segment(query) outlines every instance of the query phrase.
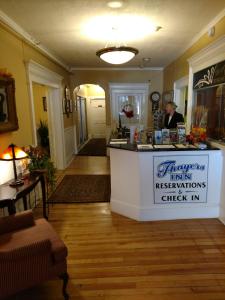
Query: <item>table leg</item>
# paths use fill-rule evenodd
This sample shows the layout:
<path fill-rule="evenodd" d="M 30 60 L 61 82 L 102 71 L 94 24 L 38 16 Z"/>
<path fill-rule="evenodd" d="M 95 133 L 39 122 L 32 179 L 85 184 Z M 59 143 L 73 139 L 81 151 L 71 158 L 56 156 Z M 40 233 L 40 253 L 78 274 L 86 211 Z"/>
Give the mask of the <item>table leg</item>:
<path fill-rule="evenodd" d="M 14 201 L 15 200 L 11 200 L 8 205 L 8 211 L 9 215 L 15 214 L 16 213 L 16 209 Z"/>
<path fill-rule="evenodd" d="M 25 196 L 23 196 L 23 202 L 24 210 L 27 210 L 27 197 Z"/>
<path fill-rule="evenodd" d="M 42 193 L 43 209 L 43 214 L 44 218 L 48 219 L 48 217 L 46 211 L 46 194 L 45 181 L 44 176 L 41 176 L 40 178 Z"/>

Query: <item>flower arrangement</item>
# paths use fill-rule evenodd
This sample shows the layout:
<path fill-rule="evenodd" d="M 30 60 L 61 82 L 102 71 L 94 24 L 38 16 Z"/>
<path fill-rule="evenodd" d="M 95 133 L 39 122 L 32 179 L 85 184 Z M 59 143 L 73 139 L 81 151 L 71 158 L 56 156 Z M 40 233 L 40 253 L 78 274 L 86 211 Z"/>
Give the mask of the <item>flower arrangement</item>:
<path fill-rule="evenodd" d="M 46 179 L 48 187 L 50 187 L 51 191 L 54 190 L 56 182 L 56 168 L 55 168 L 53 163 L 50 159 L 48 153 L 44 148 L 40 147 L 33 147 L 31 146 L 24 149 L 27 154 L 29 159 L 28 168 L 31 173 L 38 173 L 42 172 L 46 174 Z"/>
<path fill-rule="evenodd" d="M 133 107 L 132 105 L 128 103 L 129 104 L 125 104 L 122 109 L 122 112 L 127 116 L 125 117 L 130 118 L 134 117 L 134 112 Z"/>
<path fill-rule="evenodd" d="M 187 143 L 188 141 L 191 145 L 192 144 L 200 142 L 202 143 L 206 142 L 207 135 L 206 134 L 206 128 L 200 127 L 193 127 L 190 133 L 187 137 Z"/>

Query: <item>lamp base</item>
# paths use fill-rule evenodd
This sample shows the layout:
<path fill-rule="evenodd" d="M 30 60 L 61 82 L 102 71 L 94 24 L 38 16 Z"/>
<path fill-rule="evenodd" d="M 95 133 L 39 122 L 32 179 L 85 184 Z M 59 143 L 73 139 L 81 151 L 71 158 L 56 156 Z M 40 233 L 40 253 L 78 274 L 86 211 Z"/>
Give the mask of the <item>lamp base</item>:
<path fill-rule="evenodd" d="M 13 181 L 9 184 L 11 187 L 15 187 L 20 186 L 24 184 L 23 180 L 19 179 L 18 179 L 14 181 Z"/>

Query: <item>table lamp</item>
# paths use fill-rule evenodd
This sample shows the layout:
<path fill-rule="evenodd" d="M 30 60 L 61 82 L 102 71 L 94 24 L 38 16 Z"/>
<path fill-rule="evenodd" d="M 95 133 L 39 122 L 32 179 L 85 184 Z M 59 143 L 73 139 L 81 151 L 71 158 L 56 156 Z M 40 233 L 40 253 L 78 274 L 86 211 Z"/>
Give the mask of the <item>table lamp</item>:
<path fill-rule="evenodd" d="M 10 186 L 15 187 L 19 185 L 23 185 L 24 183 L 22 179 L 18 179 L 16 167 L 16 160 L 20 160 L 28 157 L 28 156 L 22 149 L 18 147 L 13 144 L 12 144 L 8 146 L 8 147 L 0 156 L 0 160 L 5 161 L 11 161 L 13 162 L 14 176 L 14 182 L 13 180 L 10 184 Z"/>

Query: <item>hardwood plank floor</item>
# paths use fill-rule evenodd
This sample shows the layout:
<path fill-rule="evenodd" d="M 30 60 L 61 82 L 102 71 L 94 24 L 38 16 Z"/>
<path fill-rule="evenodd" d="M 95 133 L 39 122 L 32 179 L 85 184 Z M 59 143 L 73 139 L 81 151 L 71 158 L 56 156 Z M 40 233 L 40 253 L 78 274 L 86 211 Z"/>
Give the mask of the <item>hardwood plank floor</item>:
<path fill-rule="evenodd" d="M 58 204 L 51 207 L 49 220 L 68 247 L 69 252 L 68 261 L 68 270 L 70 277 L 68 288 L 70 299 L 79 300 L 203 300 L 214 300 L 225 299 L 225 227 L 218 219 L 185 220 L 150 222 L 138 222 L 116 214 L 111 213 L 109 203 L 100 203 L 98 204 Z M 52 280 L 9 299 L 28 300 L 55 300 L 64 299 L 61 295 L 61 282 L 57 280 Z M 80 159 L 78 165 L 74 162 L 65 172 L 83 172 L 96 171 L 105 173 L 108 167 L 102 162 L 103 168 L 92 166 L 88 167 L 88 162 L 84 160 L 86 167 L 82 167 L 82 163 Z"/>

